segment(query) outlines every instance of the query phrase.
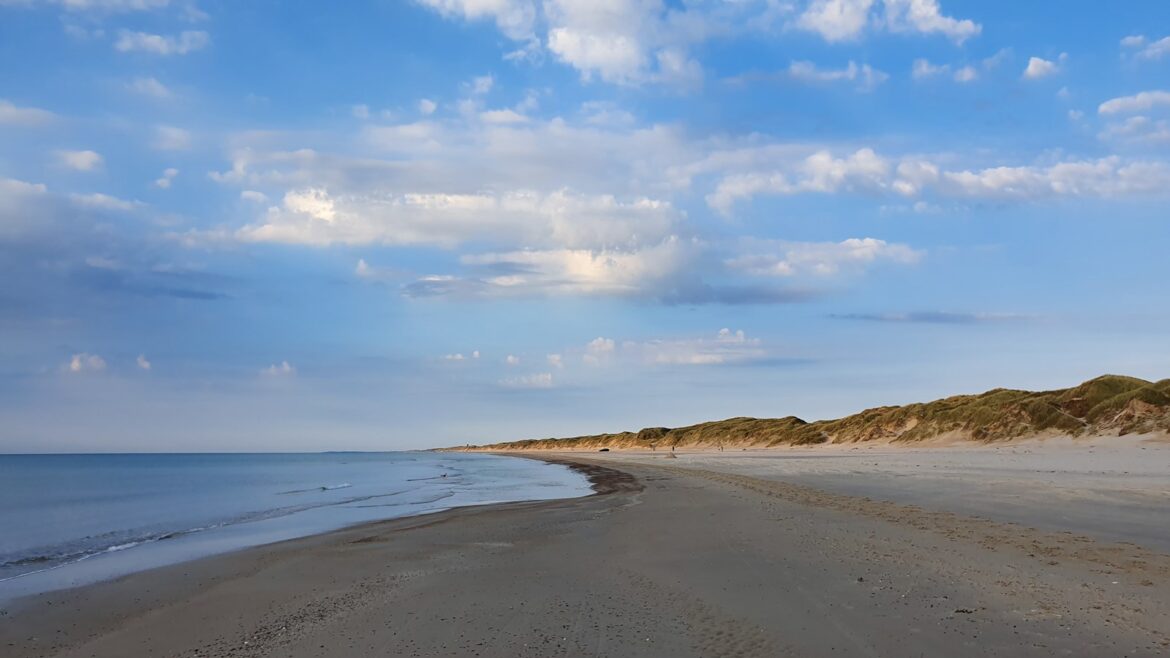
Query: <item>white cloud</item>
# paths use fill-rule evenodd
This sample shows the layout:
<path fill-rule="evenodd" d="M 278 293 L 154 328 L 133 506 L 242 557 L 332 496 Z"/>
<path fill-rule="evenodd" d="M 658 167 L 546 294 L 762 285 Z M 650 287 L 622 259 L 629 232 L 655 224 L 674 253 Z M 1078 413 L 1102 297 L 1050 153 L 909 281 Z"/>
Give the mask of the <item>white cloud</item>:
<path fill-rule="evenodd" d="M 128 83 L 125 87 L 132 92 L 144 96 L 160 100 L 165 100 L 173 98 L 173 92 L 165 85 L 153 77 L 139 77 Z"/>
<path fill-rule="evenodd" d="M 105 370 L 107 365 L 105 361 L 100 355 L 86 353 L 73 354 L 70 360 L 65 366 L 66 370 L 71 373 L 98 372 Z"/>
<path fill-rule="evenodd" d="M 957 19 L 942 15 L 938 0 L 884 0 L 886 24 L 892 32 L 914 32 L 924 34 L 941 34 L 960 44 L 970 38 L 979 35 L 982 29 L 980 25 L 968 19 Z"/>
<path fill-rule="evenodd" d="M 161 189 L 168 189 L 170 188 L 175 177 L 179 174 L 179 170 L 175 168 L 168 168 L 163 171 L 162 176 L 154 181 L 154 185 Z"/>
<path fill-rule="evenodd" d="M 538 373 L 502 379 L 499 381 L 500 385 L 508 388 L 531 389 L 547 389 L 553 387 L 554 381 L 552 373 L 546 372 L 544 373 Z"/>
<path fill-rule="evenodd" d="M 510 38 L 517 40 L 524 40 L 533 38 L 536 15 L 536 8 L 533 0 L 415 0 L 437 11 L 445 17 L 454 17 L 469 21 L 488 20 L 494 21 L 500 31 Z"/>
<path fill-rule="evenodd" d="M 869 64 L 858 65 L 851 60 L 844 69 L 820 69 L 814 63 L 807 61 L 793 61 L 786 72 L 792 79 L 805 82 L 818 83 L 828 83 L 842 81 L 856 82 L 858 89 L 865 91 L 871 90 L 889 78 L 888 74 L 872 68 Z"/>
<path fill-rule="evenodd" d="M 502 109 L 481 112 L 479 116 L 482 121 L 491 124 L 520 124 L 528 122 L 529 118 L 511 109 Z"/>
<path fill-rule="evenodd" d="M 419 113 L 425 116 L 428 116 L 434 113 L 437 108 L 437 104 L 433 101 L 425 98 L 418 101 L 418 107 Z"/>
<path fill-rule="evenodd" d="M 852 238 L 838 242 L 825 242 L 819 243 L 752 240 L 746 242 L 742 254 L 730 259 L 727 264 L 729 268 L 753 276 L 791 277 L 796 276 L 832 276 L 847 271 L 861 271 L 877 263 L 914 264 L 921 259 L 922 253 L 904 244 L 890 243 L 883 240 L 871 238 Z"/>
<path fill-rule="evenodd" d="M 261 192 L 253 190 L 244 190 L 240 192 L 240 199 L 254 203 L 267 203 L 269 199 L 266 195 Z"/>
<path fill-rule="evenodd" d="M 100 169 L 104 163 L 103 157 L 97 152 L 90 150 L 81 150 L 79 151 L 62 151 L 58 152 L 58 156 L 62 165 L 69 168 L 77 171 L 88 172 Z"/>
<path fill-rule="evenodd" d="M 30 183 L 20 180 L 5 178 L 0 178 L 0 201 L 17 198 L 45 195 L 47 188 L 44 184 L 34 183 Z"/>
<path fill-rule="evenodd" d="M 549 354 L 546 356 L 546 360 L 549 365 L 554 368 L 561 369 L 565 367 L 562 354 L 557 353 Z"/>
<path fill-rule="evenodd" d="M 1023 74 L 1023 78 L 1033 80 L 1048 77 L 1060 72 L 1060 65 L 1056 62 L 1033 56 L 1029 60 Z M 1062 54 L 1059 59 L 1062 63 L 1066 58 L 1066 54 Z"/>
<path fill-rule="evenodd" d="M 996 166 L 979 169 L 945 170 L 937 164 L 919 157 L 906 157 L 896 163 L 868 149 L 862 149 L 845 158 L 836 158 L 826 150 L 799 160 L 787 162 L 783 168 L 742 172 L 723 176 L 707 199 L 709 206 L 724 214 L 730 214 L 736 203 L 760 195 L 791 195 L 809 193 L 863 192 L 878 194 L 893 193 L 906 197 L 930 194 L 947 197 L 1009 199 L 1028 201 L 1058 197 L 1112 197 L 1133 194 L 1157 194 L 1161 185 L 1170 184 L 1170 166 L 1160 161 L 1126 160 L 1116 156 L 1092 160 L 1070 160 L 1053 164 L 1029 166 Z"/>
<path fill-rule="evenodd" d="M 128 201 L 109 195 L 102 193 L 91 193 L 89 194 L 71 194 L 69 198 L 77 205 L 96 210 L 113 211 L 131 211 L 143 205 L 137 201 Z"/>
<path fill-rule="evenodd" d="M 23 107 L 18 106 L 7 100 L 0 99 L 0 125 L 35 126 L 51 122 L 55 117 L 54 113 L 39 108 Z"/>
<path fill-rule="evenodd" d="M 596 2 L 592 0 L 545 0 L 544 9 L 548 24 L 546 46 L 556 58 L 578 70 L 584 79 L 599 78 L 604 81 L 621 84 L 635 84 L 645 82 L 662 82 L 674 84 L 692 84 L 702 75 L 700 65 L 690 57 L 687 51 L 688 43 L 704 38 L 702 27 L 691 21 L 700 14 L 683 9 L 667 11 L 662 4 L 653 0 L 613 0 L 609 2 Z"/>
<path fill-rule="evenodd" d="M 820 34 L 826 41 L 835 42 L 858 39 L 869 25 L 882 25 L 893 33 L 941 34 L 960 44 L 981 32 L 982 26 L 968 19 L 957 19 L 943 15 L 937 0 L 881 0 L 885 11 L 881 21 L 877 21 L 872 11 L 878 3 L 873 0 L 813 0 L 795 21 L 797 27 Z"/>
<path fill-rule="evenodd" d="M 136 364 L 140 369 L 148 371 L 152 369 L 152 363 L 148 360 L 144 354 L 139 354 L 136 360 Z"/>
<path fill-rule="evenodd" d="M 818 33 L 827 41 L 834 42 L 854 39 L 859 37 L 869 22 L 870 12 L 874 4 L 874 0 L 813 0 L 795 22 L 800 28 Z"/>
<path fill-rule="evenodd" d="M 447 361 L 451 361 L 455 362 L 464 361 L 466 357 L 461 353 L 455 353 L 451 354 L 443 355 L 443 359 Z"/>
<path fill-rule="evenodd" d="M 515 366 L 520 364 L 520 358 L 514 355 L 510 354 L 506 356 L 504 361 L 506 365 L 511 366 Z"/>
<path fill-rule="evenodd" d="M 272 364 L 260 371 L 262 376 L 276 378 L 295 377 L 297 370 L 286 360 L 276 364 Z"/>
<path fill-rule="evenodd" d="M 599 338 L 586 345 L 582 358 L 586 364 L 598 367 L 613 364 L 623 367 L 640 364 L 646 366 L 709 366 L 745 363 L 766 358 L 767 353 L 759 339 L 747 336 L 743 330 L 725 328 L 712 335 L 681 338 L 663 338 L 641 341 L 626 340 L 618 344 L 614 340 Z"/>
<path fill-rule="evenodd" d="M 370 118 L 370 109 L 368 105 L 362 104 L 352 106 L 351 111 L 351 115 L 358 119 L 365 120 Z"/>
<path fill-rule="evenodd" d="M 1170 36 L 1165 37 L 1152 41 L 1143 35 L 1132 35 L 1126 37 L 1121 40 L 1122 47 L 1127 49 L 1136 50 L 1136 57 L 1140 59 L 1150 59 L 1148 60 L 1160 59 L 1170 54 Z"/>
<path fill-rule="evenodd" d="M 978 70 L 972 66 L 964 66 L 956 71 L 953 77 L 956 82 L 965 83 L 971 82 L 977 80 L 979 76 Z"/>
<path fill-rule="evenodd" d="M 145 52 L 164 56 L 175 55 L 184 55 L 205 48 L 210 42 L 210 38 L 207 32 L 201 31 L 183 31 L 178 36 L 152 34 L 126 30 L 122 30 L 114 44 L 114 48 L 120 52 Z"/>
<path fill-rule="evenodd" d="M 474 96 L 482 96 L 490 93 L 495 83 L 494 75 L 489 74 L 487 75 L 474 77 L 466 86 L 470 94 Z"/>
<path fill-rule="evenodd" d="M 1149 117 L 1140 115 L 1129 117 L 1122 121 L 1109 123 L 1099 134 L 1102 140 L 1123 142 L 1136 145 L 1162 145 L 1170 141 L 1170 120 L 1163 119 L 1155 120 Z"/>
<path fill-rule="evenodd" d="M 861 149 L 846 158 L 834 158 L 829 151 L 820 151 L 807 157 L 790 172 L 757 172 L 727 176 L 719 182 L 714 192 L 707 196 L 707 203 L 713 208 L 724 214 L 729 214 L 737 200 L 750 198 L 759 194 L 788 195 L 810 192 L 823 192 L 879 190 L 889 186 L 890 163 L 870 149 Z"/>
<path fill-rule="evenodd" d="M 599 365 L 612 357 L 616 349 L 616 342 L 612 339 L 599 336 L 586 344 L 582 358 L 585 363 L 591 365 Z"/>
<path fill-rule="evenodd" d="M 650 199 L 619 200 L 610 196 L 585 196 L 564 191 L 547 194 L 525 191 L 502 194 L 435 194 L 413 193 L 388 195 L 334 196 L 319 187 L 288 191 L 282 207 L 271 207 L 260 223 L 245 227 L 237 233 L 240 240 L 325 245 L 329 244 L 454 245 L 473 240 L 591 248 L 668 235 L 677 215 L 670 204 Z"/>
<path fill-rule="evenodd" d="M 1113 156 L 1096 160 L 1071 161 L 1045 166 L 995 167 L 976 171 L 945 172 L 939 182 L 940 190 L 950 195 L 990 198 L 1033 200 L 1055 197 L 1095 197 L 1104 198 L 1144 194 L 1162 194 L 1170 183 L 1170 166 L 1160 162 L 1129 161 Z"/>
<path fill-rule="evenodd" d="M 917 80 L 925 79 L 942 75 L 947 73 L 951 70 L 949 65 L 936 65 L 924 58 L 914 59 L 912 67 L 912 77 Z"/>
<path fill-rule="evenodd" d="M 1104 115 L 1141 112 L 1150 110 L 1159 107 L 1170 107 L 1170 91 L 1155 90 L 1141 92 L 1136 95 L 1114 98 L 1099 104 L 1098 113 Z"/>
<path fill-rule="evenodd" d="M 193 140 L 190 132 L 184 129 L 172 126 L 166 126 L 164 125 L 155 127 L 155 135 L 152 145 L 155 149 L 170 151 L 177 151 L 189 149 Z"/>
<path fill-rule="evenodd" d="M 1143 35 L 1129 35 L 1120 40 L 1121 47 L 1130 48 L 1137 48 L 1145 45 L 1148 39 Z"/>

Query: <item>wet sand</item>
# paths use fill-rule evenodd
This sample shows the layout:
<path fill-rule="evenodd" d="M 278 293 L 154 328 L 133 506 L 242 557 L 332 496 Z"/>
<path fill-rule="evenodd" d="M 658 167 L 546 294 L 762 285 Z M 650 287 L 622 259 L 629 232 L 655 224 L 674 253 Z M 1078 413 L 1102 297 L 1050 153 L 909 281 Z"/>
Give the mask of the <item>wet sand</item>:
<path fill-rule="evenodd" d="M 1118 543 L 820 489 L 795 482 L 714 469 L 681 457 L 613 455 L 561 457 L 588 465 L 602 493 L 581 499 L 488 506 L 373 524 L 132 575 L 112 582 L 20 600 L 0 614 L 0 655 L 15 656 L 843 656 L 1150 656 L 1170 653 L 1170 555 L 1134 544 Z"/>

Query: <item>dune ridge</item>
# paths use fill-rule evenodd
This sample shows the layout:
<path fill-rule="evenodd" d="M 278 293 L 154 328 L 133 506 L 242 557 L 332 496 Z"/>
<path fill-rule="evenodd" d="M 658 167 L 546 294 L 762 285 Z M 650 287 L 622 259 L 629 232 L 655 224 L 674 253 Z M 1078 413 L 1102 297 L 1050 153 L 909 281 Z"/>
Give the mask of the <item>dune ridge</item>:
<path fill-rule="evenodd" d="M 650 427 L 641 430 L 563 438 L 532 439 L 448 448 L 452 450 L 538 450 L 700 448 L 749 448 L 870 442 L 916 442 L 940 440 L 991 442 L 1055 434 L 1080 437 L 1170 432 L 1170 378 L 1154 382 L 1127 376 L 1103 375 L 1071 388 L 1038 392 L 998 388 L 976 395 L 958 395 L 931 402 L 873 408 L 839 419 L 808 422 L 794 416 L 766 419 L 739 417 L 676 428 Z"/>

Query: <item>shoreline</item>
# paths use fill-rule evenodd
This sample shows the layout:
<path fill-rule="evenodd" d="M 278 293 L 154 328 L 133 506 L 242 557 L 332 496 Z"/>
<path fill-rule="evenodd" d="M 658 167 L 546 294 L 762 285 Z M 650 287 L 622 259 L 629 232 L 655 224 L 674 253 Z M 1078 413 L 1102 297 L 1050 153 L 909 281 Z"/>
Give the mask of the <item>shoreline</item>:
<path fill-rule="evenodd" d="M 550 655 L 649 656 L 882 654 L 1053 655 L 1071 651 L 1096 655 L 1155 655 L 1170 646 L 1170 555 L 827 492 L 763 479 L 691 469 L 662 460 L 653 464 L 573 455 L 522 456 L 569 465 L 591 478 L 596 494 L 577 498 L 478 506 L 366 524 L 125 576 L 114 581 L 29 598 L 0 616 L 0 645 L 12 656 L 308 656 L 381 655 L 542 656 Z"/>

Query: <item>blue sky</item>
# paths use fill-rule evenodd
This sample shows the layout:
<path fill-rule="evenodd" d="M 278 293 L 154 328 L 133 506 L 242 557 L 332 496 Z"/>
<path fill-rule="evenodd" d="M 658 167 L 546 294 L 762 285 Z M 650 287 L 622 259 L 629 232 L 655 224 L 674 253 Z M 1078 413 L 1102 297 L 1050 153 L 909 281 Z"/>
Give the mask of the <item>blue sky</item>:
<path fill-rule="evenodd" d="M 1170 187 L 1170 3 L 1147 1 L 1104 12 L 1099 2 L 1021 3 L 944 0 L 360 0 L 333 4 L 195 0 L 0 0 L 0 321 L 0 451 L 393 449 L 674 425 L 739 415 L 817 418 L 994 387 L 1059 388 L 1109 371 L 1157 379 L 1170 375 L 1167 198 Z"/>

